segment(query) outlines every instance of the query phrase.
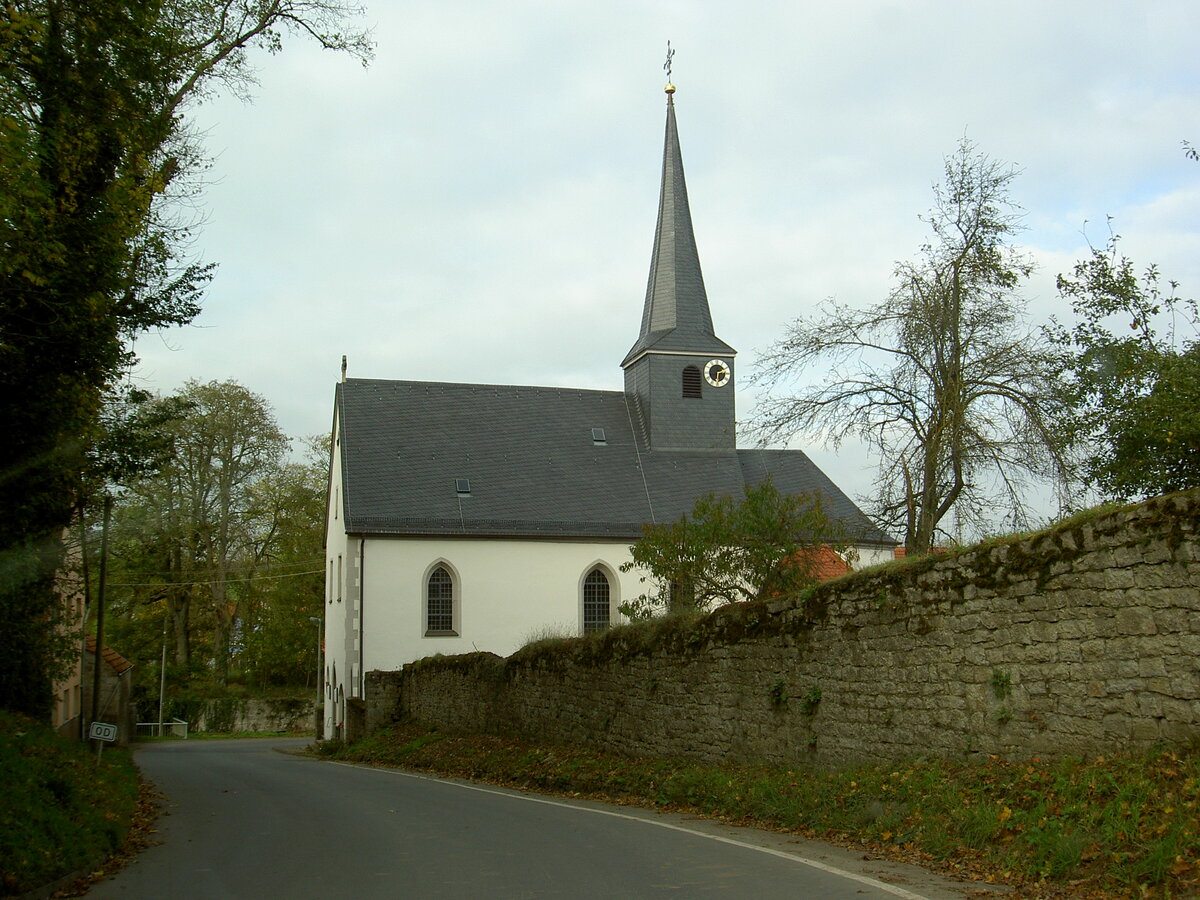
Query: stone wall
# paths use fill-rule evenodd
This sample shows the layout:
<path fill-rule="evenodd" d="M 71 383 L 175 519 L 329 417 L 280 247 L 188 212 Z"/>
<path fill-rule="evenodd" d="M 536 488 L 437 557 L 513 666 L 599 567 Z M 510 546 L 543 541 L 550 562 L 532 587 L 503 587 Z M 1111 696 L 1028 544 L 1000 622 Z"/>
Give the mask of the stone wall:
<path fill-rule="evenodd" d="M 1200 732 L 1200 492 L 1192 490 L 1113 512 L 1088 515 L 1030 537 L 999 541 L 945 557 L 903 561 L 816 587 L 798 597 L 725 606 L 699 621 L 662 620 L 614 629 L 598 637 L 535 643 L 505 659 L 488 654 L 428 658 L 394 673 L 371 673 L 367 681 L 372 728 L 402 713 L 447 729 L 482 730 L 643 755 L 826 766 L 928 755 L 996 754 L 1010 758 L 1091 754 L 1192 741 Z"/>
<path fill-rule="evenodd" d="M 397 719 L 403 714 L 400 700 L 401 684 L 401 672 L 394 672 L 373 670 L 366 673 L 364 692 L 367 699 L 365 728 L 367 735 Z"/>
<path fill-rule="evenodd" d="M 164 713 L 166 721 L 176 717 L 188 722 L 190 731 L 222 733 L 253 732 L 284 732 L 296 734 L 312 734 L 314 718 L 313 710 L 314 698 L 248 699 L 226 698 L 202 700 L 168 700 Z"/>

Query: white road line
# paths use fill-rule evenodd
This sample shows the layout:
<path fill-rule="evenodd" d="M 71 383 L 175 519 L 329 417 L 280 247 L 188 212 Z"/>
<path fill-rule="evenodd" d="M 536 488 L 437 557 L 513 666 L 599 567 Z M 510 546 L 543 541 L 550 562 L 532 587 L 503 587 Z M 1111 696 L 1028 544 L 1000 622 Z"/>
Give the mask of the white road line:
<path fill-rule="evenodd" d="M 905 900 L 931 900 L 924 896 L 870 877 L 842 869 L 796 854 L 756 845 L 735 839 L 703 832 L 680 825 L 609 810 L 571 804 L 560 801 L 454 781 L 419 773 L 345 762 L 331 761 L 338 765 L 408 778 L 433 781 L 450 786 L 492 795 L 633 821 L 689 834 L 699 837 L 782 858 L 873 887 Z"/>

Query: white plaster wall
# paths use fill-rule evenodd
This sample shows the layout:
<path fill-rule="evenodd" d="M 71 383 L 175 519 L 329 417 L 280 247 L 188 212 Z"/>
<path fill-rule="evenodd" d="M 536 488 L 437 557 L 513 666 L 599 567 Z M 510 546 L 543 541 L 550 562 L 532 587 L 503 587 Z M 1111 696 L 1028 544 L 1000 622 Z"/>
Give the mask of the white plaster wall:
<path fill-rule="evenodd" d="M 363 621 L 366 633 L 364 670 L 394 670 L 411 661 L 437 653 L 450 655 L 484 650 L 507 656 L 531 639 L 548 634 L 577 635 L 582 633 L 582 580 L 594 566 L 601 563 L 610 579 L 611 622 L 620 621 L 616 606 L 645 592 L 637 572 L 621 573 L 619 566 L 630 559 L 628 540 L 610 543 L 459 538 L 370 538 L 365 549 Z M 427 574 L 440 560 L 454 576 L 458 636 L 424 636 L 423 595 Z"/>
<path fill-rule="evenodd" d="M 870 544 L 854 545 L 849 552 L 845 555 L 851 568 L 855 571 L 894 560 L 894 553 L 891 545 L 885 546 Z"/>
<path fill-rule="evenodd" d="M 356 642 L 358 635 L 354 600 L 357 595 L 356 562 L 358 541 L 349 539 L 345 532 L 342 507 L 340 424 L 335 418 L 333 434 L 332 463 L 327 509 L 324 579 L 325 586 L 323 671 L 325 704 L 323 733 L 325 738 L 335 737 L 335 729 L 344 719 L 344 699 L 357 695 L 351 679 L 352 663 L 357 661 Z M 341 558 L 341 579 L 337 577 Z"/>

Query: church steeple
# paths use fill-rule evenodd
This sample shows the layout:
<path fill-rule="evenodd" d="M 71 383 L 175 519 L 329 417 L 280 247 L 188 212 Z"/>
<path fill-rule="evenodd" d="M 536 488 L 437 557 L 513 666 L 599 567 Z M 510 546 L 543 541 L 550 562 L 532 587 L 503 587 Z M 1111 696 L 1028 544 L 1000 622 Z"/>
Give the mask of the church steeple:
<path fill-rule="evenodd" d="M 715 335 L 692 225 L 674 106 L 675 86 L 667 83 L 667 116 L 659 210 L 640 333 L 621 364 L 625 372 L 625 388 L 645 425 L 651 450 L 735 450 L 733 349 Z"/>
<path fill-rule="evenodd" d="M 697 352 L 702 354 L 731 355 L 736 352 L 715 335 L 693 230 L 673 100 L 675 86 L 667 84 L 668 101 L 659 210 L 646 294 L 639 337 L 623 361 L 621 367 L 626 367 L 648 350 Z"/>

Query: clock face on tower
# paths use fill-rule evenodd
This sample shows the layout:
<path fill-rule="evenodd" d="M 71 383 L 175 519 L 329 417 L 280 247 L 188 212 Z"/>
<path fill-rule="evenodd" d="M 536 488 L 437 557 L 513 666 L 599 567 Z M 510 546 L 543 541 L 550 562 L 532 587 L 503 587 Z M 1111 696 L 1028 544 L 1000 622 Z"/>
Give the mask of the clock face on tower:
<path fill-rule="evenodd" d="M 721 387 L 727 384 L 730 379 L 730 370 L 727 364 L 721 359 L 712 359 L 703 366 L 704 377 L 709 384 L 715 387 Z"/>

